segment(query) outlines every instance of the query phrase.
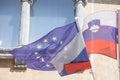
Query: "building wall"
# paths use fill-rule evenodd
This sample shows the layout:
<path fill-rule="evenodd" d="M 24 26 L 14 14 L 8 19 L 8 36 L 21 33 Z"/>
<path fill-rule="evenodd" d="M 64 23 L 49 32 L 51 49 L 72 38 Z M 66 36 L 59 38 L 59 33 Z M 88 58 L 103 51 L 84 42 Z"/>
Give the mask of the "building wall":
<path fill-rule="evenodd" d="M 93 80 L 92 77 L 92 73 L 91 75 L 90 70 L 87 70 L 81 73 L 78 73 L 63 77 L 59 76 L 60 75 L 56 72 L 58 71 L 39 71 L 28 69 L 24 72 L 12 72 L 11 73 L 10 68 L 12 65 L 12 60 L 0 60 L 0 80 L 49 80 L 47 79 L 52 80 Z M 91 59 L 92 63 L 93 70 L 95 78 L 95 80 L 119 80 L 119 79 L 118 75 L 119 77 L 118 61 L 102 55 L 94 54 Z M 94 0 L 89 0 L 85 8 L 85 17 L 94 12 L 100 11 L 103 10 L 110 10 L 115 11 L 120 7 L 120 3 L 119 0 L 97 0 L 93 1 L 96 3 L 90 3 Z M 73 21 L 73 19 L 66 21 L 66 24 L 68 23 Z M 65 24 L 64 22 L 59 22 L 62 24 L 58 24 L 59 26 L 63 25 L 63 23 Z M 32 20 L 37 19 L 33 17 Z M 38 37 L 39 36 L 36 36 L 36 40 Z M 73 18 L 73 16 L 70 17 Z M 31 40 L 32 42 L 32 37 Z M 36 13 L 35 15 L 37 15 Z M 31 35 L 33 35 L 32 33 Z"/>

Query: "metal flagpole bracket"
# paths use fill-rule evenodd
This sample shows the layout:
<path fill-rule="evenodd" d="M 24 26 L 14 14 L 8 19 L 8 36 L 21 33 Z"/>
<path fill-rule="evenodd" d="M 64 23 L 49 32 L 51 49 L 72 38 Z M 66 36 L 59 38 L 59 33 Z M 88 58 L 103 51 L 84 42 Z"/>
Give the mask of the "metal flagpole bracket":
<path fill-rule="evenodd" d="M 78 3 L 82 3 L 83 6 L 86 6 L 87 2 L 87 0 L 72 0 L 74 3 L 74 5 L 77 5 Z"/>

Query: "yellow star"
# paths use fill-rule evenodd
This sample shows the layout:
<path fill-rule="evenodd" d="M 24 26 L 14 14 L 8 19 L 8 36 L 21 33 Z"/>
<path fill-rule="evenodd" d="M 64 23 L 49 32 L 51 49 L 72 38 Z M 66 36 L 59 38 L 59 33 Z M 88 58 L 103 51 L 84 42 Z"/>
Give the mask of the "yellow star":
<path fill-rule="evenodd" d="M 60 41 L 60 44 L 63 44 L 63 41 Z"/>
<path fill-rule="evenodd" d="M 39 59 L 40 57 L 41 56 L 36 56 L 36 59 Z"/>
<path fill-rule="evenodd" d="M 44 58 L 42 56 L 41 61 L 44 62 Z"/>
<path fill-rule="evenodd" d="M 39 52 L 34 52 L 35 55 L 39 54 L 37 53 Z"/>
<path fill-rule="evenodd" d="M 52 40 L 55 41 L 57 40 L 57 37 L 52 37 Z"/>
<path fill-rule="evenodd" d="M 41 45 L 37 45 L 37 49 L 41 49 L 43 47 Z"/>
<path fill-rule="evenodd" d="M 43 42 L 46 43 L 49 41 L 46 39 L 44 39 Z"/>
<path fill-rule="evenodd" d="M 64 51 L 67 51 L 69 49 L 66 47 L 64 47 Z"/>
<path fill-rule="evenodd" d="M 46 64 L 46 67 L 50 67 L 50 65 L 48 64 Z"/>

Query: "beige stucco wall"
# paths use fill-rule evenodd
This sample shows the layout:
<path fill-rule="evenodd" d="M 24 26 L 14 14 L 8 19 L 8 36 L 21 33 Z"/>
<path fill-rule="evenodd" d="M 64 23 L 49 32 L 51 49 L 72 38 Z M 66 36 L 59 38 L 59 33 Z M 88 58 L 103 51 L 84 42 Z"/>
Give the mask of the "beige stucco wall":
<path fill-rule="evenodd" d="M 9 67 L 3 68 L 5 67 L 0 67 L 0 80 L 92 80 L 92 76 L 89 70 L 87 70 L 82 73 L 78 73 L 63 77 L 59 76 L 60 75 L 56 72 L 58 71 L 48 72 L 50 71 L 42 72 L 44 71 L 39 71 L 28 69 L 24 72 L 10 72 L 10 68 Z M 92 65 L 95 77 L 95 80 L 119 80 L 118 73 L 118 62 L 115 60 L 111 58 L 101 55 L 95 54 L 96 55 L 92 55 L 91 62 L 92 60 Z M 104 10 L 109 10 L 116 11 L 117 8 L 120 8 L 120 1 L 118 0 L 95 0 L 95 3 L 93 4 L 92 5 L 91 0 L 89 0 L 88 3 L 85 8 L 85 17 L 93 12 Z M 10 61 L 3 61 L 5 62 L 0 61 L 0 65 L 9 64 L 10 64 Z"/>

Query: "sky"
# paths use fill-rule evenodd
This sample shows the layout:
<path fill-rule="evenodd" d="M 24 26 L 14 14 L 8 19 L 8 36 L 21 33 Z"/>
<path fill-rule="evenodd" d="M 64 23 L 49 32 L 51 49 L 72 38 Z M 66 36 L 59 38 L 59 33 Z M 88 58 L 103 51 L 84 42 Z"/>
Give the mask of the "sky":
<path fill-rule="evenodd" d="M 36 2 L 32 5 L 31 6 L 30 24 L 30 28 L 29 43 L 33 42 L 42 37 L 50 31 L 54 29 L 55 28 L 60 27 L 67 24 L 74 22 L 74 5 L 72 1 L 73 0 L 36 0 Z M 0 5 L 0 48 L 4 47 L 5 48 L 12 48 L 18 46 L 19 34 L 20 21 L 21 9 L 21 2 L 20 4 L 19 0 L 1 0 Z"/>

